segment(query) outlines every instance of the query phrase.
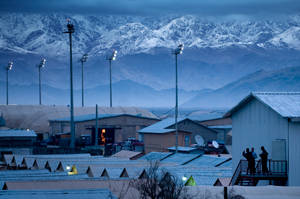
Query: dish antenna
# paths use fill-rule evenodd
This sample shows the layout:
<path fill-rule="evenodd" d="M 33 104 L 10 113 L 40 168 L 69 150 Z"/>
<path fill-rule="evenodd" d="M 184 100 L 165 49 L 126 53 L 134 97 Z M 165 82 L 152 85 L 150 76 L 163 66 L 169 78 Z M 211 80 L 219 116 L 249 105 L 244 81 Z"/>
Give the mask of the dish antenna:
<path fill-rule="evenodd" d="M 198 146 L 204 146 L 204 141 L 203 137 L 199 135 L 195 135 L 195 137 L 194 137 L 196 142 Z"/>
<path fill-rule="evenodd" d="M 217 149 L 218 147 L 219 149 L 219 145 L 217 141 L 213 140 L 212 143 L 213 147 Z"/>

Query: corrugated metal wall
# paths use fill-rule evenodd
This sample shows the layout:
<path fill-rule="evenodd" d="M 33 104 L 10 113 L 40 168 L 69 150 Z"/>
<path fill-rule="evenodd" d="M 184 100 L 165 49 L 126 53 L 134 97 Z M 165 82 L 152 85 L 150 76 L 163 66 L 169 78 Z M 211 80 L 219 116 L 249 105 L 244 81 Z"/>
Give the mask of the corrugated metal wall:
<path fill-rule="evenodd" d="M 290 122 L 289 129 L 289 185 L 292 186 L 300 186 L 300 123 L 298 122 L 296 123 Z"/>
<path fill-rule="evenodd" d="M 232 116 L 233 124 L 232 132 L 233 136 L 232 154 L 233 156 L 233 171 L 235 170 L 237 165 L 239 161 L 242 157 L 242 151 L 249 147 L 249 148 L 254 147 L 257 154 L 259 155 L 261 152 L 260 147 L 263 146 L 265 147 L 269 154 L 269 158 L 273 157 L 272 156 L 272 140 L 279 139 L 287 139 L 288 137 L 287 133 L 288 129 L 288 121 L 282 117 L 270 108 L 255 99 L 251 101 Z M 288 153 L 288 150 L 285 151 Z"/>

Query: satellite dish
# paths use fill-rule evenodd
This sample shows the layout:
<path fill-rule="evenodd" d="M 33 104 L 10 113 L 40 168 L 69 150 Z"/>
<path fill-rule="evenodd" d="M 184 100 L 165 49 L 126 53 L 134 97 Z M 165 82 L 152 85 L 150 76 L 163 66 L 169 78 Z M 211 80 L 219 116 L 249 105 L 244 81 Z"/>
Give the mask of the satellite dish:
<path fill-rule="evenodd" d="M 198 146 L 204 146 L 204 141 L 203 137 L 199 135 L 195 135 L 195 137 L 194 137 L 196 142 Z"/>
<path fill-rule="evenodd" d="M 219 145 L 217 141 L 213 140 L 212 143 L 213 147 L 215 148 L 219 148 Z"/>

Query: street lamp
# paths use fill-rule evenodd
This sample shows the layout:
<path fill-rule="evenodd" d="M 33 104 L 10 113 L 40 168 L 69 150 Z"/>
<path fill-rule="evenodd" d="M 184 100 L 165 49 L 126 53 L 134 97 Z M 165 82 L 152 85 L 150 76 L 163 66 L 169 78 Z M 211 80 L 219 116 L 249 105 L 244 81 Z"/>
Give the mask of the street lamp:
<path fill-rule="evenodd" d="M 43 104 L 42 103 L 41 92 L 41 73 L 40 75 L 41 68 L 44 68 L 45 67 L 46 59 L 44 58 L 42 58 L 40 64 L 38 66 L 39 80 L 39 105 Z"/>
<path fill-rule="evenodd" d="M 83 63 L 87 61 L 88 55 L 89 54 L 84 54 L 80 60 L 82 67 L 82 107 L 84 107 L 84 70 Z"/>
<path fill-rule="evenodd" d="M 66 33 L 69 34 L 70 53 L 70 107 L 70 117 L 71 135 L 71 139 L 70 146 L 71 148 L 75 148 L 75 133 L 74 116 L 74 112 L 73 95 L 73 76 L 72 59 L 72 33 L 74 33 L 75 32 L 74 25 L 70 23 L 70 20 L 68 20 L 67 28 L 68 30 L 62 33 Z"/>
<path fill-rule="evenodd" d="M 8 99 L 8 71 L 12 70 L 13 62 L 11 61 L 9 62 L 8 63 L 8 64 L 6 68 L 6 104 L 7 106 L 9 102 L 8 101 L 9 97 Z"/>
<path fill-rule="evenodd" d="M 107 57 L 107 60 L 109 60 L 109 64 L 110 78 L 110 107 L 112 107 L 112 78 L 111 65 L 112 61 L 116 59 L 117 51 L 115 50 L 114 49 L 111 55 Z"/>
<path fill-rule="evenodd" d="M 176 154 L 178 151 L 178 126 L 177 122 L 178 116 L 178 76 L 177 67 L 178 69 L 177 64 L 177 56 L 183 52 L 184 46 L 185 45 L 181 44 L 173 51 L 173 53 L 175 56 L 175 74 L 176 72 L 175 77 L 176 91 L 175 102 L 176 100 L 175 105 L 175 120 L 176 136 L 176 144 L 175 142 Z"/>

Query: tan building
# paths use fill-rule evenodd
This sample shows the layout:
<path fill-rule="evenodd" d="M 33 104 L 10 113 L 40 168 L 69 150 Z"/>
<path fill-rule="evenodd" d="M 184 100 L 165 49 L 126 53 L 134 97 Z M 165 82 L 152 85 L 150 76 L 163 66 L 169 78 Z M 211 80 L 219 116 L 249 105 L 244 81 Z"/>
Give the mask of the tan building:
<path fill-rule="evenodd" d="M 175 124 L 174 118 L 168 118 L 143 129 L 139 130 L 140 135 L 139 139 L 144 142 L 144 149 L 146 153 L 153 151 L 168 151 L 168 148 L 175 146 Z M 187 118 L 178 118 L 178 146 L 188 147 L 192 144 L 196 144 L 195 137 L 196 135 L 201 136 L 206 143 L 210 141 L 218 139 L 218 132 L 205 126 L 191 120 Z"/>
<path fill-rule="evenodd" d="M 66 106 L 58 105 L 0 105 L 0 112 L 2 116 L 5 121 L 5 126 L 11 129 L 29 129 L 35 131 L 39 139 L 47 139 L 51 131 L 49 124 L 49 120 L 54 120 L 60 118 L 70 117 L 70 107 Z M 147 110 L 135 107 L 98 107 L 98 114 L 121 114 L 138 115 L 149 118 L 157 118 L 156 116 Z M 74 107 L 74 116 L 79 116 L 91 114 L 95 114 L 95 107 Z"/>
<path fill-rule="evenodd" d="M 100 144 L 121 142 L 129 138 L 134 138 L 138 139 L 138 134 L 137 132 L 141 129 L 153 124 L 159 121 L 158 119 L 149 117 L 144 117 L 139 115 L 121 114 L 103 114 L 98 116 L 98 143 Z M 75 127 L 75 131 L 76 139 L 78 139 L 82 136 L 89 136 L 92 144 L 95 142 L 95 134 L 96 118 L 94 113 L 90 115 L 86 115 L 78 116 L 74 117 Z M 49 121 L 50 129 L 50 135 L 62 135 L 70 132 L 70 127 L 69 118 L 61 118 Z"/>
<path fill-rule="evenodd" d="M 144 140 L 144 149 L 145 153 L 148 153 L 153 151 L 160 152 L 167 152 L 169 147 L 175 146 L 175 142 L 176 138 L 174 130 L 170 130 L 172 131 L 161 133 L 145 133 L 143 134 Z M 178 146 L 190 146 L 191 142 L 191 133 L 189 132 L 179 131 L 178 134 Z"/>

